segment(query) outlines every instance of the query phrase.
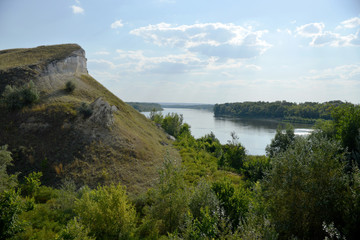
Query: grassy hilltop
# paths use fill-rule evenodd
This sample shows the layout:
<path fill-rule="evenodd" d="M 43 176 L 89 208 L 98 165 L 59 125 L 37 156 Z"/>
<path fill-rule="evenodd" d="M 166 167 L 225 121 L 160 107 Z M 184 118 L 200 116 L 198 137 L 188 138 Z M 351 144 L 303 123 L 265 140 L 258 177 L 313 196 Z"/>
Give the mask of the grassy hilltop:
<path fill-rule="evenodd" d="M 146 118 L 113 94 L 88 74 L 86 68 L 86 59 L 82 48 L 75 44 L 63 44 L 65 45 L 44 46 L 28 49 L 13 49 L 0 51 L 0 95 L 4 92 L 5 86 L 9 85 L 20 88 L 32 81 L 39 95 L 39 99 L 36 103 L 21 109 L 8 110 L 4 104 L 0 105 L 0 146 L 7 143 L 15 161 L 12 171 L 20 171 L 23 176 L 33 171 L 42 171 L 44 175 L 43 180 L 48 185 L 58 185 L 62 179 L 69 178 L 74 179 L 77 184 L 95 186 L 99 183 L 108 183 L 120 181 L 128 187 L 130 191 L 138 192 L 152 185 L 157 175 L 157 170 L 167 152 L 176 154 L 169 145 L 169 141 L 164 133 Z M 92 103 L 101 96 L 100 105 L 107 103 L 117 109 L 108 116 L 111 121 L 111 125 L 102 125 L 101 112 L 97 113 Z M 75 89 L 71 92 L 64 90 L 67 82 L 74 83 Z M 93 115 L 85 117 L 81 109 L 84 105 Z M 69 65 L 68 61 L 79 66 Z M 85 68 L 78 70 L 85 63 Z M 100 119 L 96 120 L 96 113 Z"/>

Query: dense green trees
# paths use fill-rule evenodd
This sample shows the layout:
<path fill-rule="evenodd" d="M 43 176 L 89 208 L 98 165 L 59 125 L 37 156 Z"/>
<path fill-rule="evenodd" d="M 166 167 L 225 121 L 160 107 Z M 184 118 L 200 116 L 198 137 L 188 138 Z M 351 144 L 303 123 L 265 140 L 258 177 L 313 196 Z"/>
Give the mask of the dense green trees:
<path fill-rule="evenodd" d="M 320 239 L 325 236 L 322 227 L 323 222 L 327 224 L 334 223 L 337 227 L 345 225 L 345 215 L 349 209 L 351 193 L 348 177 L 344 171 L 344 154 L 341 153 L 341 147 L 338 142 L 321 137 L 315 136 L 311 136 L 308 138 L 300 138 L 296 139 L 294 144 L 281 153 L 275 155 L 271 162 L 271 169 L 265 178 L 264 185 L 269 203 L 269 210 L 278 231 L 283 238 L 287 239 L 293 235 L 307 239 Z"/>
<path fill-rule="evenodd" d="M 266 150 L 266 154 L 270 157 L 273 157 L 280 153 L 285 151 L 294 142 L 295 138 L 294 128 L 289 124 L 288 124 L 284 133 L 280 125 L 276 132 L 275 136 L 271 141 L 270 145 L 267 146 L 265 150 Z"/>
<path fill-rule="evenodd" d="M 183 124 L 183 116 L 175 113 L 169 113 L 165 116 L 164 116 L 160 113 L 154 110 L 150 114 L 149 118 L 157 124 L 161 124 L 160 125 L 165 131 L 167 133 L 175 137 L 177 137 L 180 133 L 181 128 Z"/>
<path fill-rule="evenodd" d="M 154 103 L 136 102 L 125 102 L 140 112 L 145 112 L 158 111 L 162 111 L 163 109 L 160 104 Z"/>
<path fill-rule="evenodd" d="M 291 122 L 310 123 L 314 123 L 318 119 L 331 119 L 331 111 L 333 107 L 339 106 L 344 104 L 346 104 L 340 101 L 333 101 L 322 103 L 307 102 L 298 104 L 284 101 L 278 101 L 274 102 L 250 102 L 234 103 L 216 104 L 214 107 L 214 112 L 215 116 L 227 116 L 249 118 L 272 118 L 281 119 L 285 121 Z"/>

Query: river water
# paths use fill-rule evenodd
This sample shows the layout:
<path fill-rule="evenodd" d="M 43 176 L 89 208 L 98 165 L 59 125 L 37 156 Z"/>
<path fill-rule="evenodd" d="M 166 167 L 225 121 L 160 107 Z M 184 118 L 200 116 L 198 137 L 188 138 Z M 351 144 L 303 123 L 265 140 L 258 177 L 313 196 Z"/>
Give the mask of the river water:
<path fill-rule="evenodd" d="M 231 132 L 235 132 L 239 138 L 239 142 L 246 148 L 247 154 L 256 155 L 264 155 L 266 146 L 270 143 L 272 138 L 275 136 L 276 130 L 279 124 L 284 125 L 277 121 L 258 119 L 240 119 L 220 117 L 214 117 L 213 112 L 205 110 L 177 108 L 164 108 L 163 115 L 174 112 L 178 114 L 182 114 L 185 122 L 191 126 L 191 132 L 194 137 L 198 138 L 210 133 L 212 131 L 222 144 L 224 144 L 231 140 Z M 300 135 L 305 135 L 311 133 L 311 126 L 300 124 L 293 124 L 295 129 L 295 134 Z M 149 117 L 149 112 L 142 113 Z"/>

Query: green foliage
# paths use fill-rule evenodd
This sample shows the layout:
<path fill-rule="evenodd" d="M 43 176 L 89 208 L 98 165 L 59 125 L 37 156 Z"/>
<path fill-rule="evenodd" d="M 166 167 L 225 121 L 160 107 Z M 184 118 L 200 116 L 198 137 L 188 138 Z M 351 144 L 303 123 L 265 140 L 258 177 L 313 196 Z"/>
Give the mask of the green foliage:
<path fill-rule="evenodd" d="M 37 192 L 38 191 L 41 184 L 40 178 L 42 177 L 42 172 L 33 172 L 26 176 L 25 175 L 25 180 L 23 184 L 21 186 L 22 191 L 23 189 L 23 194 L 26 196 L 34 197 Z"/>
<path fill-rule="evenodd" d="M 253 156 L 249 155 L 248 157 L 247 155 L 243 165 L 242 172 L 246 178 L 253 182 L 255 182 L 262 179 L 266 172 L 269 170 L 270 166 L 270 158 L 269 158 L 265 156 Z"/>
<path fill-rule="evenodd" d="M 93 110 L 89 104 L 84 102 L 82 102 L 80 106 L 79 106 L 77 110 L 78 110 L 78 113 L 82 115 L 85 118 L 87 118 L 91 116 L 93 112 Z"/>
<path fill-rule="evenodd" d="M 149 119 L 160 125 L 165 131 L 167 133 L 172 136 L 177 137 L 183 132 L 187 130 L 189 130 L 190 126 L 188 125 L 184 126 L 183 123 L 183 118 L 182 114 L 173 113 L 169 113 L 165 116 L 164 117 L 160 111 L 160 113 L 153 109 L 150 113 Z"/>
<path fill-rule="evenodd" d="M 13 236 L 17 233 L 23 230 L 24 223 L 20 219 L 19 221 L 19 216 L 24 209 L 23 202 L 20 195 L 20 192 L 13 189 L 8 190 L 3 191 L 5 192 L 0 192 L 0 240 L 7 239 Z"/>
<path fill-rule="evenodd" d="M 227 143 L 227 144 L 222 146 L 223 155 L 222 156 L 219 161 L 219 165 L 221 166 L 225 166 L 233 168 L 237 170 L 240 170 L 243 166 L 244 161 L 246 156 L 246 152 L 245 147 L 241 145 L 238 141 L 238 138 L 234 131 L 231 134 L 232 140 Z"/>
<path fill-rule="evenodd" d="M 295 138 L 294 129 L 292 125 L 288 124 L 286 127 L 286 130 L 284 134 L 280 124 L 276 132 L 274 139 L 272 139 L 270 145 L 267 146 L 265 150 L 266 150 L 266 154 L 271 158 L 275 157 L 278 154 L 283 152 L 294 142 Z"/>
<path fill-rule="evenodd" d="M 163 117 L 162 113 L 157 111 L 154 109 L 152 109 L 151 113 L 150 111 L 149 119 L 156 123 L 156 124 L 160 124 L 160 126 L 162 122 L 164 117 Z"/>
<path fill-rule="evenodd" d="M 183 122 L 183 118 L 182 114 L 172 113 L 168 113 L 163 119 L 161 125 L 162 128 L 169 134 L 175 137 L 176 137 L 179 135 Z"/>
<path fill-rule="evenodd" d="M 246 218 L 240 223 L 240 226 L 237 233 L 239 239 L 261 239 L 274 240 L 278 239 L 278 234 L 274 226 L 269 219 L 264 216 L 261 214 L 257 214 L 253 212 L 250 212 Z"/>
<path fill-rule="evenodd" d="M 16 239 L 54 239 L 61 230 L 65 228 L 66 224 L 69 219 L 65 218 L 62 212 L 58 207 L 55 200 L 51 200 L 43 204 L 36 204 L 32 210 L 24 212 L 20 215 L 20 219 L 21 219 L 27 223 L 24 227 L 24 230 L 16 235 Z"/>
<path fill-rule="evenodd" d="M 140 112 L 147 112 L 158 111 L 162 111 L 163 109 L 160 104 L 154 103 L 135 102 L 134 102 L 125 102 Z"/>
<path fill-rule="evenodd" d="M 314 123 L 318 119 L 323 119 L 327 120 L 331 119 L 331 108 L 344 104 L 340 101 L 332 101 L 323 103 L 307 102 L 298 104 L 284 101 L 277 101 L 275 102 L 250 102 L 234 103 L 216 104 L 214 107 L 214 112 L 215 116 L 231 116 L 236 117 L 259 118 L 272 118 L 281 119 L 285 121 L 291 122 L 306 123 Z"/>
<path fill-rule="evenodd" d="M 289 238 L 294 235 L 300 238 L 315 239 L 323 238 L 322 224 L 324 221 L 328 223 L 333 222 L 338 226 L 344 224 L 344 215 L 349 204 L 349 199 L 350 195 L 348 178 L 344 172 L 344 156 L 341 152 L 341 146 L 335 141 L 328 140 L 323 137 L 314 135 L 308 139 L 302 138 L 296 139 L 294 144 L 281 154 L 276 154 L 271 163 L 272 167 L 264 179 L 265 195 L 269 202 L 269 209 L 277 230 L 282 238 Z"/>
<path fill-rule="evenodd" d="M 212 188 L 220 202 L 220 205 L 223 209 L 226 215 L 229 219 L 233 230 L 236 229 L 240 222 L 241 218 L 245 217 L 245 216 L 248 211 L 250 200 L 251 199 L 249 191 L 241 186 L 236 186 L 227 179 L 224 179 L 219 181 L 214 182 Z"/>
<path fill-rule="evenodd" d="M 65 229 L 64 229 L 60 232 L 59 237 L 56 238 L 56 240 L 95 240 L 95 238 L 90 236 L 89 235 L 90 230 L 83 225 L 77 218 L 75 218 L 68 222 L 68 223 Z"/>
<path fill-rule="evenodd" d="M 336 130 L 336 139 L 340 140 L 343 146 L 351 155 L 347 157 L 351 160 L 349 161 L 355 162 L 360 167 L 360 106 L 358 105 L 356 106 L 351 104 L 347 104 L 347 105 L 336 107 L 332 113 Z"/>
<path fill-rule="evenodd" d="M 158 226 L 160 235 L 174 232 L 184 221 L 185 215 L 188 210 L 188 204 L 189 200 L 188 191 L 183 176 L 183 171 L 175 161 L 165 157 L 163 167 L 160 171 L 159 184 L 156 186 L 151 194 L 151 204 L 148 209 L 148 214 L 149 219 L 156 220 L 152 222 Z"/>
<path fill-rule="evenodd" d="M 218 160 L 215 153 L 208 152 L 206 148 L 213 149 L 214 145 L 221 150 L 221 145 L 216 145 L 216 141 L 211 139 L 207 137 L 201 138 L 197 140 L 188 132 L 183 132 L 177 139 L 175 145 L 180 149 L 180 153 L 182 158 L 182 163 L 186 170 L 184 173 L 184 179 L 191 183 L 196 182 L 202 178 L 212 176 L 216 172 L 218 167 L 217 164 Z"/>
<path fill-rule="evenodd" d="M 220 229 L 218 229 L 220 219 L 217 213 L 218 212 L 210 211 L 208 207 L 200 208 L 199 211 L 200 215 L 196 218 L 189 212 L 186 217 L 184 225 L 184 229 L 182 235 L 184 239 L 218 239 Z"/>
<path fill-rule="evenodd" d="M 72 81 L 67 81 L 65 85 L 65 91 L 69 93 L 73 92 L 75 90 L 76 86 L 74 82 Z"/>
<path fill-rule="evenodd" d="M 75 201 L 75 212 L 77 213 L 82 224 L 90 229 L 90 233 L 100 239 L 128 239 L 133 236 L 136 220 L 136 212 L 134 206 L 130 203 L 126 194 L 125 187 L 119 184 L 101 187 L 85 192 L 80 199 Z"/>
<path fill-rule="evenodd" d="M 5 88 L 4 92 L 2 93 L 3 101 L 4 102 L 6 107 L 10 110 L 14 110 L 21 109 L 26 106 L 32 105 L 34 103 L 39 99 L 39 95 L 35 86 L 33 82 L 31 80 L 30 82 L 18 88 L 18 87 L 7 85 Z"/>
<path fill-rule="evenodd" d="M 17 184 L 17 175 L 8 175 L 7 170 L 8 167 L 13 165 L 12 161 L 11 152 L 7 151 L 7 145 L 5 145 L 0 147 L 0 194 L 5 190 L 14 188 Z"/>

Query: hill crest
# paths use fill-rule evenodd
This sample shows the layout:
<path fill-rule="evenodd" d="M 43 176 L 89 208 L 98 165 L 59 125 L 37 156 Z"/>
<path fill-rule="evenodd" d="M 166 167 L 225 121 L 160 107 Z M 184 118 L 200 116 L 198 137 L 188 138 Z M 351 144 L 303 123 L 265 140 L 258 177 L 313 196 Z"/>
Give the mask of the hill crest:
<path fill-rule="evenodd" d="M 114 95 L 88 74 L 86 67 L 85 51 L 77 44 L 64 45 L 44 46 L 32 49 L 17 49 L 0 51 L 0 95 L 7 85 L 19 86 L 32 80 L 40 94 L 39 102 L 30 107 L 15 111 L 7 111 L 4 106 L 0 106 L 3 113 L 0 118 L 0 145 L 8 144 L 10 149 L 13 153 L 15 164 L 13 171 L 20 171 L 25 175 L 33 171 L 42 171 L 44 175 L 43 179 L 47 185 L 58 185 L 62 179 L 69 178 L 74 180 L 79 186 L 86 184 L 92 186 L 120 181 L 127 186 L 131 192 L 138 192 L 151 186 L 156 179 L 158 169 L 163 161 L 164 155 L 168 152 L 175 157 L 179 157 L 165 133 L 133 108 L 126 104 Z M 11 60 L 12 66 L 7 62 L 4 66 L 4 53 L 7 59 L 12 54 L 19 58 L 21 54 L 37 56 L 31 61 L 26 59 L 26 64 L 21 65 L 18 60 Z M 74 91 L 69 93 L 64 90 L 67 81 L 73 82 L 76 87 Z M 82 106 L 86 106 L 91 114 L 86 117 L 79 110 Z M 13 65 L 16 61 L 20 65 Z M 63 46 L 64 52 L 60 51 Z"/>

